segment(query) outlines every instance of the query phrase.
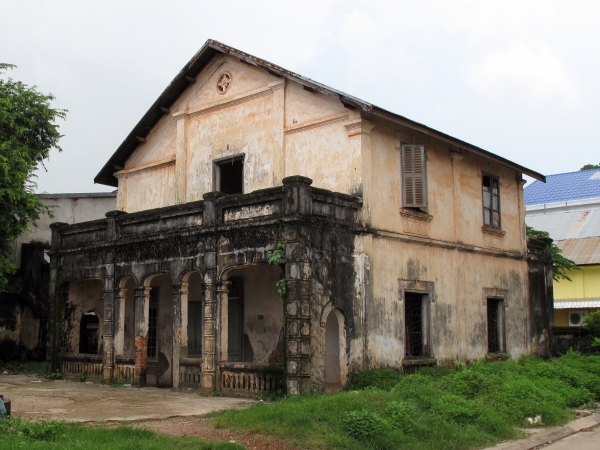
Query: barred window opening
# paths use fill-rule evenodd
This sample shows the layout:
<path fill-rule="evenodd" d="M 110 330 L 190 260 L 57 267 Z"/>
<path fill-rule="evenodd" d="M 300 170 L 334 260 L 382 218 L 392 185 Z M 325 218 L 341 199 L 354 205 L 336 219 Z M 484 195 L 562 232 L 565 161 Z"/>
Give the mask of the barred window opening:
<path fill-rule="evenodd" d="M 413 294 L 407 293 L 405 296 L 405 338 L 406 356 L 408 357 L 423 356 L 423 312 L 422 314 L 423 295 L 419 294 Z"/>

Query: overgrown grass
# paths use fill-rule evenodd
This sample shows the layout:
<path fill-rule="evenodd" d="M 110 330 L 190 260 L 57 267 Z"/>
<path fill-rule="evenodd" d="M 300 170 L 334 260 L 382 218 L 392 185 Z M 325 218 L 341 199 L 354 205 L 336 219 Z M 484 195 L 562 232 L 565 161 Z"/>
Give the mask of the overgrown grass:
<path fill-rule="evenodd" d="M 131 450 L 135 449 L 162 450 L 166 448 L 170 450 L 186 449 L 205 450 L 241 450 L 246 448 L 238 444 L 224 443 L 191 437 L 175 437 L 158 434 L 150 431 L 128 427 L 107 428 L 80 424 L 69 424 L 58 422 L 30 421 L 22 421 L 18 419 L 11 419 L 0 422 L 0 449 L 57 449 Z"/>
<path fill-rule="evenodd" d="M 274 403 L 259 404 L 248 409 L 218 412 L 211 415 L 216 426 L 272 434 L 302 448 L 361 449 L 465 449 L 495 444 L 500 441 L 518 437 L 517 427 L 526 427 L 525 418 L 542 414 L 544 426 L 561 424 L 573 417 L 572 407 L 593 406 L 594 400 L 600 399 L 600 356 L 585 356 L 572 352 L 562 357 L 546 361 L 533 357 L 525 357 L 518 361 L 480 362 L 468 368 L 450 369 L 430 368 L 413 375 L 403 375 L 390 369 L 364 372 L 356 377 L 348 391 L 333 395 L 312 395 L 286 398 Z"/>

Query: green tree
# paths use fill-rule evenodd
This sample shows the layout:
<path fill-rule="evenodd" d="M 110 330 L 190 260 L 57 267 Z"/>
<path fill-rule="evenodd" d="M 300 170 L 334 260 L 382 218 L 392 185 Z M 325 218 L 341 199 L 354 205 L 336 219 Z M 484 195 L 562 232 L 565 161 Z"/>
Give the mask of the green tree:
<path fill-rule="evenodd" d="M 27 223 L 35 223 L 44 212 L 50 214 L 49 209 L 34 192 L 36 184 L 33 180 L 36 176 L 34 172 L 41 166 L 45 169 L 43 161 L 48 159 L 50 150 L 55 147 L 60 151 L 58 143 L 61 136 L 55 121 L 66 117 L 66 110 L 55 109 L 50 106 L 55 96 L 39 92 L 35 86 L 30 87 L 19 81 L 0 78 L 0 290 L 6 285 L 7 275 L 16 271 L 10 257 L 14 240 L 27 229 Z M 15 65 L 0 63 L 0 75 Z"/>
<path fill-rule="evenodd" d="M 587 164 L 580 168 L 580 171 L 596 169 L 599 169 L 600 167 L 600 165 L 591 164 Z"/>
<path fill-rule="evenodd" d="M 583 328 L 589 330 L 592 337 L 592 341 L 591 346 L 596 349 L 600 351 L 600 310 L 592 312 L 584 318 L 583 324 Z"/>
<path fill-rule="evenodd" d="M 567 271 L 577 270 L 581 270 L 575 263 L 575 262 L 567 258 L 562 255 L 562 250 L 553 242 L 551 245 L 551 249 L 553 265 L 553 279 L 558 282 L 562 279 L 571 280 L 567 275 Z M 544 238 L 549 238 L 549 233 L 544 231 L 535 230 L 532 227 L 526 226 L 527 237 L 534 240 Z"/>

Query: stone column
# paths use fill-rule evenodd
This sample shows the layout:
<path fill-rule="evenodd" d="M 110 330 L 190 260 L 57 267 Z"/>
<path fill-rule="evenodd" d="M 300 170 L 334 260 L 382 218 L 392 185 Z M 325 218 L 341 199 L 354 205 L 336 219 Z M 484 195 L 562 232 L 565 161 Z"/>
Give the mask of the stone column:
<path fill-rule="evenodd" d="M 146 383 L 147 363 L 148 327 L 149 319 L 149 309 L 150 287 L 134 288 L 135 314 L 135 373 L 134 382 L 136 386 L 144 387 Z"/>
<path fill-rule="evenodd" d="M 103 337 L 103 366 L 102 377 L 104 381 L 110 381 L 112 378 L 112 374 L 114 363 L 114 328 L 115 306 L 114 273 L 114 267 L 113 254 L 108 252 L 106 258 L 106 264 L 104 268 L 104 292 Z"/>
<path fill-rule="evenodd" d="M 312 353 L 310 339 L 311 330 L 310 315 L 310 265 L 304 246 L 298 243 L 286 243 L 286 255 L 285 274 L 287 285 L 286 325 L 287 333 L 286 364 L 287 375 L 286 380 L 288 394 L 295 395 L 309 392 L 311 385 L 310 374 Z"/>
<path fill-rule="evenodd" d="M 205 271 L 204 275 L 205 287 L 204 319 L 203 330 L 203 344 L 202 349 L 203 357 L 202 378 L 201 389 L 206 392 L 210 392 L 216 390 L 216 361 L 217 321 L 216 284 L 216 241 L 212 238 L 208 238 L 205 245 L 204 264 Z M 206 202 L 213 207 L 209 213 L 205 208 L 204 215 L 204 220 L 214 225 L 216 220 L 213 199 Z M 207 194 L 203 195 L 206 201 Z"/>
<path fill-rule="evenodd" d="M 114 323 L 114 356 L 123 356 L 125 336 L 124 334 L 125 320 L 126 313 L 125 312 L 126 294 L 127 290 L 124 288 L 116 288 L 114 292 L 115 298 L 115 303 L 114 308 L 115 312 Z"/>
<path fill-rule="evenodd" d="M 188 283 L 184 282 L 183 283 L 173 284 L 173 356 L 172 364 L 173 374 L 173 388 L 178 390 L 180 381 L 180 359 L 187 356 L 187 328 L 188 310 L 187 305 L 188 287 Z"/>
<path fill-rule="evenodd" d="M 216 290 L 217 294 L 217 305 L 220 305 L 219 312 L 220 310 L 219 322 L 220 324 L 217 330 L 217 336 L 220 336 L 219 343 L 220 348 L 218 361 L 228 361 L 228 294 L 229 292 L 228 287 L 231 283 L 231 281 L 222 281 Z"/>
<path fill-rule="evenodd" d="M 214 270 L 207 270 L 205 273 L 205 293 L 203 346 L 202 350 L 203 354 L 202 383 L 201 387 L 203 391 L 213 391 L 216 387 L 216 319 L 217 315 L 216 292 L 215 286 L 213 280 L 213 276 Z"/>

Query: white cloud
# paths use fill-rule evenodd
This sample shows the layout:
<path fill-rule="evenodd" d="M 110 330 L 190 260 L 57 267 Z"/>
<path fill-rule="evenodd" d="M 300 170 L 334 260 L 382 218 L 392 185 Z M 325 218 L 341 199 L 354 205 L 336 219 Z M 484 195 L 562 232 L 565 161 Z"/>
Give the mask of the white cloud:
<path fill-rule="evenodd" d="M 576 81 L 560 58 L 556 56 L 548 46 L 540 46 L 536 48 L 528 48 L 520 44 L 514 44 L 510 49 L 494 51 L 486 55 L 481 62 L 474 64 L 470 67 L 469 81 L 479 90 L 486 93 L 501 95 L 524 92 L 539 98 L 544 99 L 554 96 L 562 97 L 573 102 L 579 100 L 580 96 Z"/>

